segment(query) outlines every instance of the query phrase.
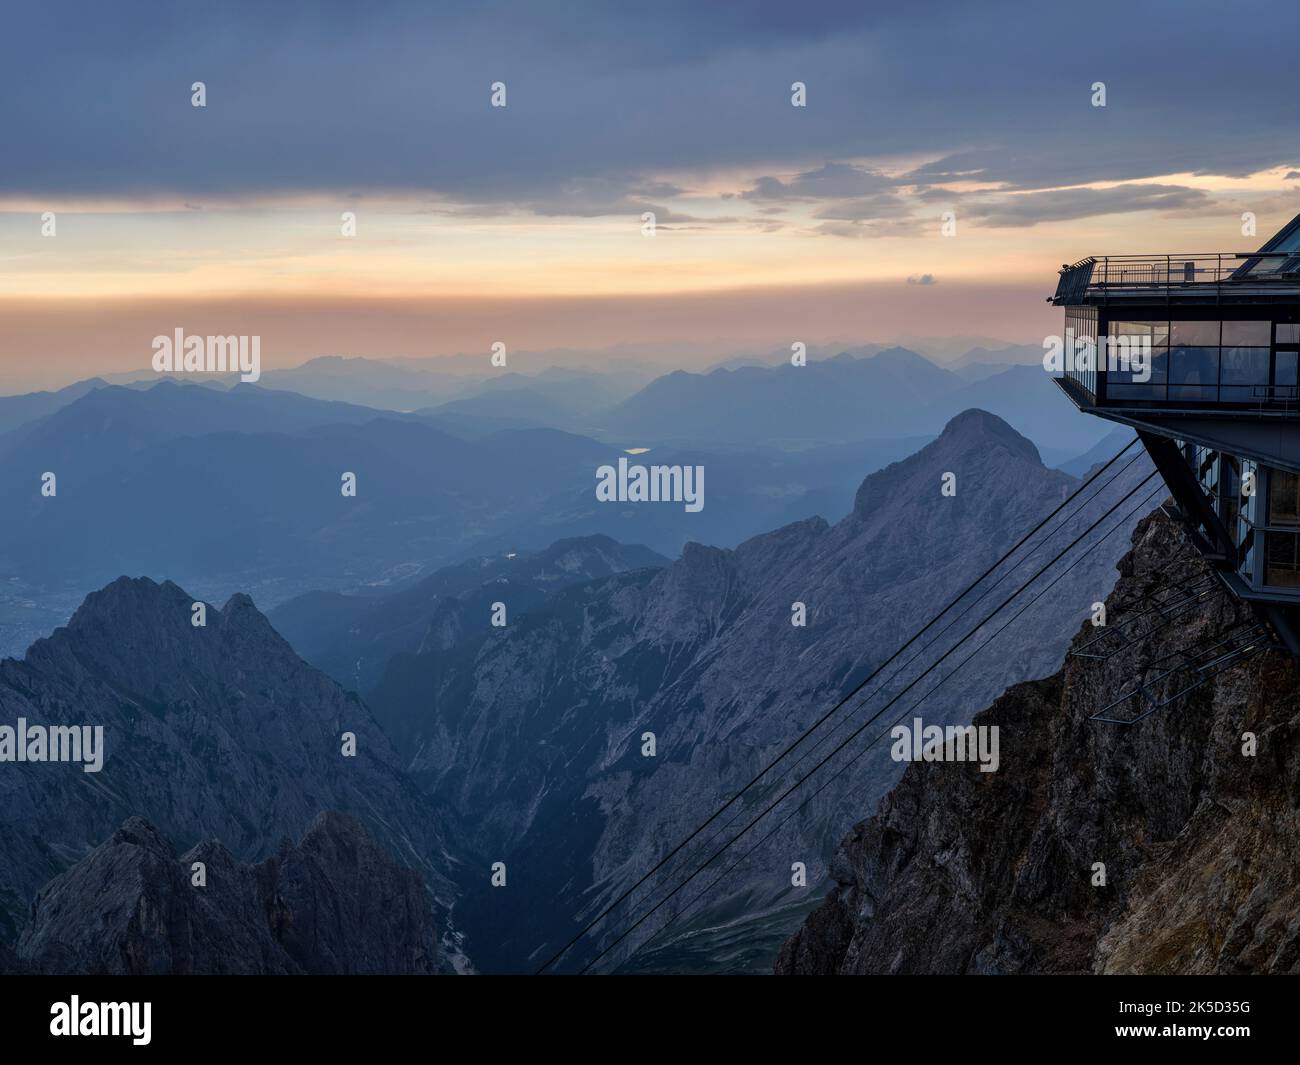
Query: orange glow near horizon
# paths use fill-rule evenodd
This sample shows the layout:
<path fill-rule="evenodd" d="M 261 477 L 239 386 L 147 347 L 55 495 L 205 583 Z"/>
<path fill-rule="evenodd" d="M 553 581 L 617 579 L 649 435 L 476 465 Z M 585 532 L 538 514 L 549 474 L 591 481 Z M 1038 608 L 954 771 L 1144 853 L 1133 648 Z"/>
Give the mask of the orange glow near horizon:
<path fill-rule="evenodd" d="M 258 332 L 270 359 L 289 366 L 321 354 L 396 356 L 475 351 L 503 336 L 517 349 L 578 348 L 661 342 L 732 351 L 751 345 L 847 338 L 869 341 L 907 334 L 992 336 L 1025 343 L 1054 325 L 1042 302 L 1061 264 L 1094 253 L 1239 250 L 1256 246 L 1297 211 L 1296 181 L 1277 169 L 1236 179 L 1180 174 L 1122 184 L 1178 186 L 1205 194 L 1195 208 L 1108 214 L 1023 225 L 987 225 L 958 213 L 957 236 L 940 235 L 940 214 L 953 205 L 899 189 L 899 217 L 848 226 L 822 215 L 828 201 L 794 197 L 772 201 L 739 196 L 753 181 L 738 174 L 671 175 L 685 191 L 646 208 L 663 212 L 655 237 L 642 236 L 639 207 L 601 216 L 541 215 L 516 206 L 453 205 L 409 194 L 338 200 L 320 193 L 188 206 L 169 200 L 71 202 L 0 201 L 0 390 L 140 368 L 150 337 L 182 323 L 192 332 Z M 1035 192 L 954 190 L 954 205 L 972 194 L 1003 207 Z M 1258 214 L 1258 237 L 1241 235 L 1243 211 Z M 41 236 L 41 213 L 57 214 L 57 237 Z M 342 211 L 358 216 L 355 238 L 340 233 Z M 900 173 L 917 160 L 892 161 Z M 1112 183 L 1078 187 L 1105 192 Z"/>

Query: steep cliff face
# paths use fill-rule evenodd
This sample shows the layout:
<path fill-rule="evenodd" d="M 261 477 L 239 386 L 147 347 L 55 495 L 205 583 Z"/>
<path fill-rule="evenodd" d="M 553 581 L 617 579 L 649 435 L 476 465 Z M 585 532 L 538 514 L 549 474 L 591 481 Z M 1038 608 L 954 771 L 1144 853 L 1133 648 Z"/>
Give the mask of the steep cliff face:
<path fill-rule="evenodd" d="M 374 695 L 377 714 L 411 754 L 410 771 L 430 793 L 469 816 L 476 850 L 506 863 L 541 903 L 503 909 L 499 892 L 471 893 L 459 914 L 488 967 L 525 967 L 641 874 L 895 648 L 1079 483 L 1042 465 L 1034 445 L 991 414 L 969 410 L 919 453 L 865 479 L 851 514 L 832 526 L 819 518 L 798 522 L 726 550 L 691 543 L 672 566 L 575 585 L 488 634 L 457 642 L 435 641 L 423 655 L 399 657 Z M 766 968 L 778 944 L 807 910 L 808 892 L 790 887 L 789 866 L 797 857 L 817 883 L 847 815 L 846 792 L 866 784 L 873 800 L 886 791 L 900 771 L 886 756 L 869 759 L 785 828 L 674 934 L 703 944 L 700 930 L 726 923 L 732 937 L 738 912 L 770 938 L 760 949 L 690 959 L 701 967 Z M 1009 683 L 1046 672 L 1058 661 L 1076 619 L 1109 587 L 1124 540 L 1116 535 L 1001 637 L 997 652 L 976 658 L 925 715 L 938 722 L 965 720 Z M 942 493 L 945 473 L 956 475 L 956 495 Z M 655 753 L 645 756 L 646 733 L 654 734 Z M 682 968 L 682 958 L 662 958 L 663 967 Z M 806 612 L 806 625 L 791 624 L 796 609 Z"/>
<path fill-rule="evenodd" d="M 1106 650 L 1127 645 L 1121 625 L 1135 638 L 1125 649 L 1104 660 L 1070 655 L 1057 675 L 1012 687 L 973 723 L 1000 728 L 1001 768 L 985 774 L 968 762 L 913 763 L 873 817 L 856 826 L 843 842 L 831 867 L 837 886 L 779 951 L 777 973 L 1013 973 L 1017 972 L 1214 973 L 1300 972 L 1300 760 L 1295 741 L 1300 724 L 1300 673 L 1295 662 L 1271 650 L 1240 661 L 1162 674 L 1180 662 L 1211 662 L 1206 649 L 1254 624 L 1248 607 L 1219 590 L 1200 598 L 1164 625 L 1160 613 L 1139 616 L 1154 596 L 1163 601 L 1209 574 L 1175 521 L 1158 511 L 1139 524 L 1108 604 Z M 1177 698 L 1133 726 L 1093 722 L 1088 717 L 1148 680 L 1154 701 Z M 1072 645 L 1077 652 L 1104 631 L 1085 623 Z M 1138 703 L 1125 702 L 1111 712 L 1123 714 Z"/>
<path fill-rule="evenodd" d="M 395 863 L 354 818 L 325 812 L 316 818 L 298 845 L 284 841 L 275 855 L 255 865 L 240 864 L 220 842 L 205 841 L 178 858 L 167 839 L 143 818 L 131 817 L 104 843 L 37 893 L 29 924 L 17 946 L 17 965 L 34 972 L 93 974 L 432 974 L 439 966 L 430 901 L 419 875 Z M 195 863 L 200 864 L 203 883 L 195 883 Z"/>

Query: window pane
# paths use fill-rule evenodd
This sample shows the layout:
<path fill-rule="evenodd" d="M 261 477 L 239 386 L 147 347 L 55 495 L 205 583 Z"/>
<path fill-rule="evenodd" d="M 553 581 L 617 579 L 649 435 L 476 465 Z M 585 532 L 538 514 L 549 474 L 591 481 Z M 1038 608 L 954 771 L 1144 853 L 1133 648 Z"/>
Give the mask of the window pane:
<path fill-rule="evenodd" d="M 1271 323 L 1266 321 L 1224 321 L 1223 325 L 1222 342 L 1223 346 L 1268 346 L 1270 342 Z"/>
<path fill-rule="evenodd" d="M 1220 325 L 1219 321 L 1205 322 L 1180 322 L 1176 321 L 1171 323 L 1171 344 L 1176 345 L 1207 346 L 1217 347 L 1220 342 Z"/>
<path fill-rule="evenodd" d="M 1300 378 L 1298 374 L 1300 353 L 1293 351 L 1278 351 L 1275 356 L 1274 384 L 1280 386 L 1296 386 Z"/>
<path fill-rule="evenodd" d="M 1203 347 L 1176 347 L 1169 350 L 1169 398 L 1196 401 L 1215 400 L 1218 396 L 1218 370 L 1219 352 L 1217 348 Z"/>
<path fill-rule="evenodd" d="M 1165 387 L 1164 383 L 1135 384 L 1112 383 L 1108 378 L 1107 385 L 1107 398 L 1119 400 L 1141 400 L 1155 402 L 1166 400 Z"/>
<path fill-rule="evenodd" d="M 1152 346 L 1168 344 L 1169 323 L 1165 321 L 1114 321 L 1109 324 L 1108 331 L 1111 336 L 1150 336 Z"/>
<path fill-rule="evenodd" d="M 1269 348 L 1225 348 L 1222 352 L 1222 385 L 1219 399 L 1224 402 L 1242 402 L 1261 401 L 1269 398 Z"/>
<path fill-rule="evenodd" d="M 1252 276 L 1277 272 L 1284 264 L 1286 260 L 1281 256 L 1269 256 L 1255 260 L 1245 271 Z"/>
<path fill-rule="evenodd" d="M 1279 323 L 1276 327 L 1276 339 L 1278 344 L 1293 344 L 1300 343 L 1300 324 L 1291 324 Z"/>
<path fill-rule="evenodd" d="M 1225 347 L 1222 353 L 1222 383 L 1227 384 L 1243 385 L 1248 384 L 1267 384 L 1269 380 L 1269 348 Z"/>
<path fill-rule="evenodd" d="M 1269 525 L 1300 525 L 1300 475 L 1277 469 L 1270 471 L 1269 494 Z"/>
<path fill-rule="evenodd" d="M 1289 533 L 1277 533 L 1271 532 L 1266 535 L 1265 570 L 1265 583 L 1269 585 L 1293 588 L 1300 587 L 1300 535 Z"/>

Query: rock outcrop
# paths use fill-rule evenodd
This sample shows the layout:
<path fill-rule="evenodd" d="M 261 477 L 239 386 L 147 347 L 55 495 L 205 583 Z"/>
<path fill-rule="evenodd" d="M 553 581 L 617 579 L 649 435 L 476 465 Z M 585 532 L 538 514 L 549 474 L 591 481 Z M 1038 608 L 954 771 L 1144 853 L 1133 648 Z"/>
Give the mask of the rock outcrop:
<path fill-rule="evenodd" d="M 335 812 L 318 815 L 297 846 L 285 840 L 274 855 L 255 865 L 241 863 L 218 841 L 205 841 L 178 858 L 170 842 L 144 818 L 131 817 L 105 842 L 38 892 L 29 923 L 17 946 L 17 966 L 33 972 L 57 974 L 433 974 L 440 966 L 430 902 L 421 876 L 393 861 L 356 819 Z"/>
<path fill-rule="evenodd" d="M 1207 675 L 1180 669 L 1160 679 L 1184 650 L 1205 648 L 1254 624 L 1249 607 L 1217 588 L 1166 624 L 1158 613 L 1139 617 L 1143 597 L 1180 584 L 1184 589 L 1209 573 L 1177 523 L 1158 511 L 1139 524 L 1107 607 L 1109 627 L 1131 623 L 1132 644 L 1107 659 L 1070 656 L 1055 676 L 1013 686 L 974 722 L 1000 728 L 1001 769 L 983 774 L 971 763 L 913 763 L 873 817 L 852 829 L 833 862 L 834 890 L 779 951 L 777 973 L 1296 973 L 1300 968 L 1300 681 L 1296 662 L 1271 650 Z M 1094 722 L 1089 717 L 1148 679 L 1156 701 L 1175 699 L 1133 726 Z M 1076 650 L 1101 632 L 1086 623 L 1073 644 Z"/>

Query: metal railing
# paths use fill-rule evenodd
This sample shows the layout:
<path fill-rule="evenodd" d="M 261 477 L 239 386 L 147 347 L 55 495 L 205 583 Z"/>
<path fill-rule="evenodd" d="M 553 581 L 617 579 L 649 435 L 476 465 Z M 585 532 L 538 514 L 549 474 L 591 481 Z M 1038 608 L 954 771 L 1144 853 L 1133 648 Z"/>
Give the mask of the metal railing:
<path fill-rule="evenodd" d="M 1295 270 L 1239 274 L 1251 260 L 1296 258 L 1297 252 L 1282 252 L 1092 256 L 1061 268 L 1054 302 L 1073 303 L 1089 293 L 1123 291 L 1162 291 L 1170 294 L 1189 289 L 1203 291 L 1206 286 L 1221 287 L 1225 282 L 1298 285 L 1300 280 Z"/>
<path fill-rule="evenodd" d="M 1292 385 L 1265 384 L 1253 386 L 1252 398 L 1262 404 L 1273 403 L 1283 403 L 1289 406 L 1294 406 L 1300 398 L 1300 386 Z"/>

